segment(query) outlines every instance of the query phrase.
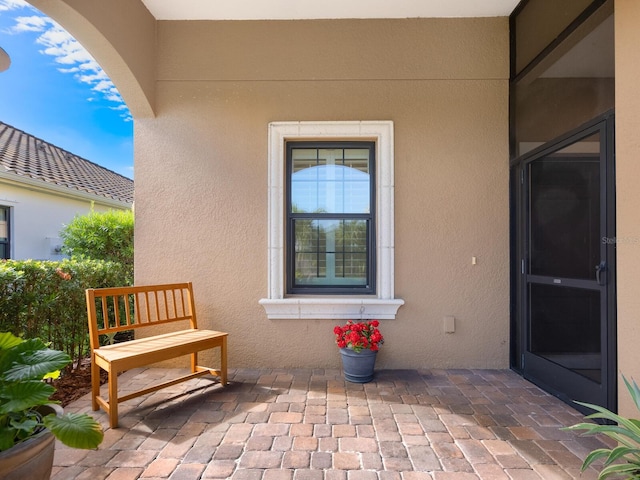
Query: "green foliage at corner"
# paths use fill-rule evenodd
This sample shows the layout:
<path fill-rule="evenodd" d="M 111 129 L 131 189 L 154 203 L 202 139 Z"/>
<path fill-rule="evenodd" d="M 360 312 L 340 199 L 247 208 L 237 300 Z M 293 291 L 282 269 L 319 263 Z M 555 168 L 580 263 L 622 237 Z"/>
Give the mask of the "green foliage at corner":
<path fill-rule="evenodd" d="M 51 349 L 39 339 L 22 340 L 8 332 L 0 332 L 0 451 L 8 450 L 16 444 L 28 439 L 46 427 L 61 441 L 69 447 L 91 449 L 95 448 L 103 441 L 103 431 L 101 425 L 87 414 L 68 413 L 61 416 L 54 414 L 42 415 L 38 408 L 51 403 L 49 398 L 55 391 L 54 387 L 43 380 L 50 378 L 56 378 L 59 374 L 60 369 L 64 368 L 72 359 L 63 352 Z"/>
<path fill-rule="evenodd" d="M 584 430 L 584 435 L 605 435 L 616 441 L 617 446 L 610 449 L 603 448 L 594 450 L 587 455 L 582 466 L 582 471 L 586 470 L 590 465 L 599 460 L 603 460 L 603 467 L 598 476 L 598 480 L 609 478 L 623 478 L 629 480 L 640 479 L 640 420 L 622 417 L 600 406 L 581 402 L 575 402 L 592 409 L 596 412 L 585 417 L 587 419 L 603 420 L 613 422 L 613 424 L 581 423 L 566 428 L 563 430 Z M 623 379 L 636 407 L 640 412 L 640 389 L 634 380 L 631 384 L 623 375 Z"/>
<path fill-rule="evenodd" d="M 120 263 L 130 273 L 127 284 L 133 284 L 134 238 L 134 216 L 132 210 L 113 210 L 105 212 L 92 212 L 88 214 L 76 216 L 69 224 L 64 226 L 60 234 L 63 240 L 62 252 L 73 258 L 87 258 Z"/>
<path fill-rule="evenodd" d="M 73 359 L 72 366 L 77 366 L 79 360 L 86 356 L 88 349 L 88 331 L 85 289 L 125 285 L 128 273 L 121 264 L 99 260 L 84 260 L 68 259 L 63 261 L 5 260 L 0 261 L 0 331 L 10 332 L 22 338 L 40 338 L 56 349 L 63 351 Z"/>

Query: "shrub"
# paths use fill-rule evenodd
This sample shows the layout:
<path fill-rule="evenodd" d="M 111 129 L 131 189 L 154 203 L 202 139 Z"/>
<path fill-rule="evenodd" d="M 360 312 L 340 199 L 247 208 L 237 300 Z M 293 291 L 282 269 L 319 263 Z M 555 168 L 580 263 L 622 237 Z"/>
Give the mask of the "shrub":
<path fill-rule="evenodd" d="M 125 284 L 128 273 L 120 264 L 101 260 L 83 260 L 69 259 L 61 261 L 7 260 L 0 261 L 0 331 L 10 332 L 23 338 L 40 338 L 46 342 L 50 342 L 52 348 L 65 352 L 73 359 L 72 368 L 78 365 L 78 361 L 86 355 L 88 348 L 88 332 L 86 306 L 84 290 L 88 288 L 98 288 Z"/>
<path fill-rule="evenodd" d="M 132 284 L 133 280 L 134 248 L 134 216 L 131 210 L 125 211 L 113 210 L 105 212 L 92 212 L 88 214 L 76 216 L 69 224 L 64 226 L 61 232 L 61 236 L 63 240 L 62 252 L 73 258 L 86 258 L 121 263 L 129 274 L 125 284 Z"/>

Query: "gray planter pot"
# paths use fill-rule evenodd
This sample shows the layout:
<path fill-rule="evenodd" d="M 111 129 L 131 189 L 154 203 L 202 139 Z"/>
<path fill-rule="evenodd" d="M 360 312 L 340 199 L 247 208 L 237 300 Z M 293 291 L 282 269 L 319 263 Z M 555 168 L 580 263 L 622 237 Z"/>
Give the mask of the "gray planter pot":
<path fill-rule="evenodd" d="M 340 349 L 342 359 L 343 371 L 346 380 L 353 383 L 367 383 L 373 380 L 374 370 L 377 352 L 368 349 L 357 352 L 347 348 Z"/>
<path fill-rule="evenodd" d="M 8 450 L 0 452 L 0 480 L 49 480 L 52 470 L 54 456 L 55 438 L 49 430 L 46 429 L 27 440 L 16 445 Z M 50 405 L 39 408 L 40 412 L 44 415 L 55 413 L 59 416 L 62 414 L 62 409 L 56 405 Z"/>

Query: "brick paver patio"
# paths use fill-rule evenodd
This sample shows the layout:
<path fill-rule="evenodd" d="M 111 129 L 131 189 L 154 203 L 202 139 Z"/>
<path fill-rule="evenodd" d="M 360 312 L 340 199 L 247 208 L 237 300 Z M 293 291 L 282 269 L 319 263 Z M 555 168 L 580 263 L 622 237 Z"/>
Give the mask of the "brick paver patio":
<path fill-rule="evenodd" d="M 73 450 L 57 443 L 52 480 L 199 479 L 227 478 L 235 480 L 471 480 L 596 479 L 595 469 L 580 474 L 581 461 L 590 450 L 605 445 L 599 440 L 559 429 L 583 420 L 580 413 L 508 370 L 409 370 L 379 371 L 371 384 L 345 383 L 339 370 L 230 370 L 230 383 L 225 389 L 205 377 L 126 402 L 120 406 L 120 429 L 109 429 L 107 416 L 101 411 L 92 413 L 105 427 L 105 440 L 97 451 Z M 124 373 L 119 380 L 122 389 L 135 385 L 136 389 L 176 373 L 162 369 L 142 369 Z M 66 411 L 91 411 L 89 395 L 66 407 Z"/>

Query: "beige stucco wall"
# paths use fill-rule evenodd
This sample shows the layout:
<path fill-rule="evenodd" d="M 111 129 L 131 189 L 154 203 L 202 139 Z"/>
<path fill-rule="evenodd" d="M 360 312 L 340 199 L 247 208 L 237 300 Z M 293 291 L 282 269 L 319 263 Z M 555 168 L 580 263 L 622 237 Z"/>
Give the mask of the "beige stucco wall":
<path fill-rule="evenodd" d="M 406 300 L 396 319 L 381 322 L 386 341 L 378 357 L 377 368 L 504 368 L 508 366 L 509 323 L 508 238 L 508 24 L 507 18 L 479 19 L 367 20 L 248 22 L 158 22 L 157 52 L 156 119 L 135 119 L 136 217 L 136 283 L 193 280 L 201 325 L 228 331 L 230 367 L 338 367 L 339 357 L 332 336 L 333 320 L 268 320 L 258 301 L 267 296 L 267 126 L 272 121 L 393 120 L 395 129 L 395 286 L 396 296 Z M 444 334 L 443 316 L 456 316 L 456 333 Z"/>
<path fill-rule="evenodd" d="M 616 178 L 617 238 L 621 240 L 616 245 L 617 253 L 618 371 L 626 376 L 640 382 L 640 299 L 640 226 L 638 210 L 640 203 L 640 191 L 637 186 L 640 175 L 640 91 L 637 86 L 640 75 L 637 46 L 640 42 L 640 3 L 635 0 L 616 0 L 615 5 L 616 81 Z M 637 417 L 638 413 L 629 396 L 621 380 L 619 386 L 619 396 L 620 412 L 624 415 Z"/>

